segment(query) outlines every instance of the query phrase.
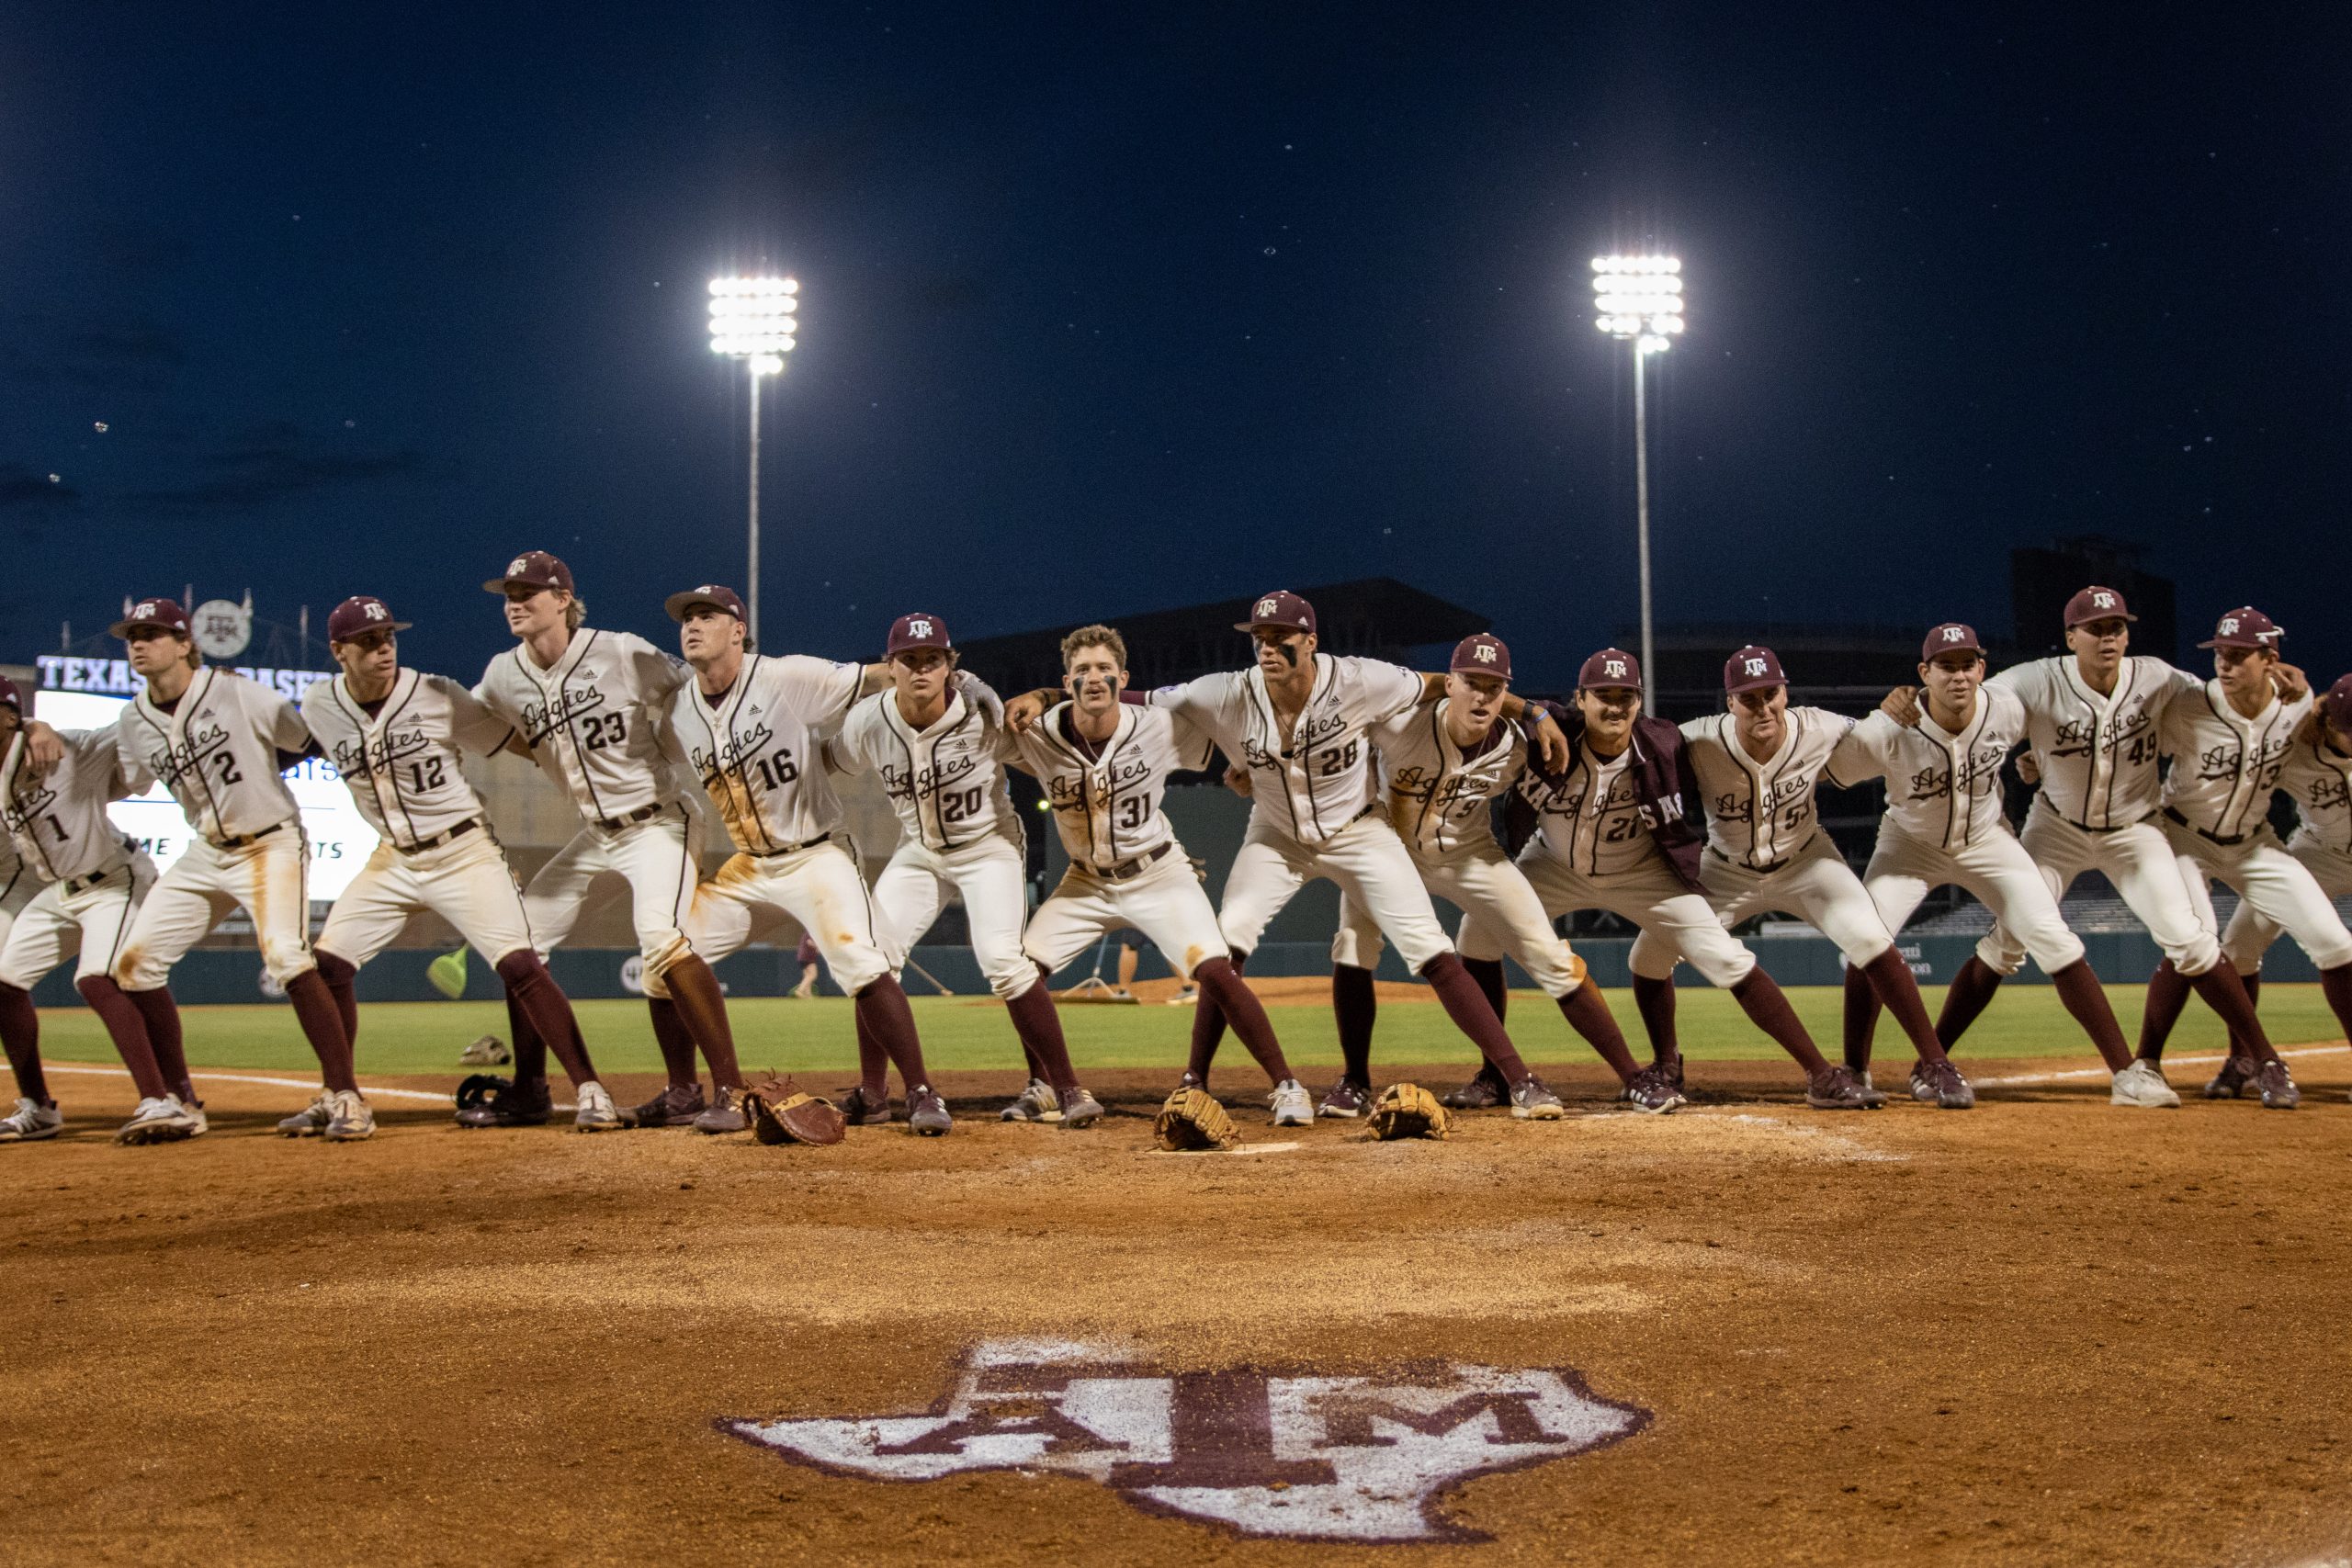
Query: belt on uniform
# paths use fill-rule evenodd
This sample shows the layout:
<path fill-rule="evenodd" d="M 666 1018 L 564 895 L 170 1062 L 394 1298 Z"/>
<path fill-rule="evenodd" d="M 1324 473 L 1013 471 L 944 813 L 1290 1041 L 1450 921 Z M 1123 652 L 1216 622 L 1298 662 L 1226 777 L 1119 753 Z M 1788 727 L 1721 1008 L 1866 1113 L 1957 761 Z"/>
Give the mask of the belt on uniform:
<path fill-rule="evenodd" d="M 833 834 L 830 831 L 798 842 L 763 851 L 745 851 L 753 858 L 776 858 L 792 854 L 828 842 Z"/>
<path fill-rule="evenodd" d="M 96 886 L 110 879 L 124 868 L 119 867 L 108 870 L 90 873 L 81 876 L 64 879 L 62 885 L 63 896 L 71 897 Z"/>
<path fill-rule="evenodd" d="M 618 817 L 598 819 L 595 824 L 600 829 L 610 832 L 641 822 L 659 814 L 664 808 L 657 802 Z"/>
<path fill-rule="evenodd" d="M 1710 842 L 1706 847 L 1707 852 L 1724 863 L 1737 869 L 1758 875 L 1770 874 L 1791 863 L 1790 858 L 1786 858 L 1763 865 L 1757 865 L 1730 858 Z"/>
<path fill-rule="evenodd" d="M 2073 822 L 2069 824 L 2075 827 L 2080 830 L 2094 834 L 2108 834 L 2123 830 L 2137 824 L 2130 823 L 2095 826 L 2080 822 Z M 2175 814 L 2177 820 L 2181 819 Z"/>
<path fill-rule="evenodd" d="M 210 840 L 216 849 L 233 850 L 248 847 L 260 840 L 278 831 L 288 824 L 281 822 L 250 834 Z"/>
<path fill-rule="evenodd" d="M 1173 848 L 1173 840 L 1146 853 L 1108 868 L 1088 866 L 1089 874 L 1098 879 L 1115 881 L 1132 878 L 1166 856 Z"/>
<path fill-rule="evenodd" d="M 2189 821 L 2186 817 L 2174 807 L 2165 807 L 2163 813 L 2166 818 L 2195 832 L 2215 844 L 2226 847 L 2241 844 L 2253 835 L 2245 834 L 2224 836 L 2216 834 Z"/>
<path fill-rule="evenodd" d="M 411 845 L 400 847 L 402 853 L 414 854 L 425 852 L 448 843 L 481 828 L 481 824 L 480 818 L 469 818 L 438 834 L 420 840 Z"/>

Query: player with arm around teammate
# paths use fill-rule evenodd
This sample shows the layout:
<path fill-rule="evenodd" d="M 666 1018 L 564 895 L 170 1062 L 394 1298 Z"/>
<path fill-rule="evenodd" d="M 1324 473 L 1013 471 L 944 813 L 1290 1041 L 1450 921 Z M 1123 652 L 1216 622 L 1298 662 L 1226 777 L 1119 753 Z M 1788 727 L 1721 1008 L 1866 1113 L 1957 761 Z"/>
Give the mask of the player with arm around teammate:
<path fill-rule="evenodd" d="M 355 595 L 336 606 L 328 619 L 329 648 L 342 672 L 308 687 L 301 705 L 305 722 L 340 773 L 358 810 L 380 836 L 377 849 L 334 904 L 313 949 L 319 971 L 335 998 L 346 1033 L 356 1043 L 356 972 L 390 944 L 413 914 L 430 910 L 452 925 L 473 949 L 492 959 L 511 1004 L 544 1038 L 568 1041 L 578 1033 L 568 999 L 536 952 L 521 893 L 479 796 L 461 772 L 465 751 L 489 755 L 503 748 L 514 730 L 455 681 L 401 667 L 397 634 L 407 628 L 379 598 Z M 282 1134 L 350 1142 L 373 1135 L 374 1113 L 358 1095 L 329 1088 L 308 1109 L 278 1122 Z"/>

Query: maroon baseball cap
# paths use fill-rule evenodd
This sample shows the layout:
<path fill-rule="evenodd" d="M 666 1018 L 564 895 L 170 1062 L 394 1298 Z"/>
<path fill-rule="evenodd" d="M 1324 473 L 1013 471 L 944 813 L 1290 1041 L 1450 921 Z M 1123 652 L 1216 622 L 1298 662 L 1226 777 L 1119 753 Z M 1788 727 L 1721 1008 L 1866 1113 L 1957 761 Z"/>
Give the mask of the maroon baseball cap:
<path fill-rule="evenodd" d="M 19 689 L 13 681 L 4 676 L 0 676 L 0 704 L 14 709 L 21 716 L 23 712 L 23 703 Z"/>
<path fill-rule="evenodd" d="M 1985 651 L 1973 628 L 1962 623 L 1943 623 L 1930 629 L 1922 643 L 1921 662 L 1932 662 L 1939 655 L 1959 651 L 1973 652 L 1982 658 Z"/>
<path fill-rule="evenodd" d="M 503 576 L 487 581 L 482 586 L 488 592 L 503 595 L 510 586 L 524 585 L 541 590 L 559 590 L 568 592 L 574 592 L 573 579 L 567 566 L 552 553 L 534 550 L 521 554 L 512 559 Z"/>
<path fill-rule="evenodd" d="M 408 629 L 412 624 L 396 620 L 384 602 L 372 596 L 355 595 L 339 604 L 328 617 L 327 635 L 330 642 L 344 642 L 371 631 L 385 630 L 395 632 Z"/>
<path fill-rule="evenodd" d="M 1582 666 L 1577 682 L 1580 689 L 1592 690 L 1609 688 L 1638 689 L 1642 683 L 1642 674 L 1638 660 L 1631 654 L 1613 647 L 1604 649 L 1590 656 Z"/>
<path fill-rule="evenodd" d="M 2283 631 L 2267 615 L 2251 606 L 2242 606 L 2224 615 L 2219 621 L 2212 637 L 2197 645 L 2201 649 L 2233 648 L 2267 649 L 2275 652 L 2283 637 Z"/>
<path fill-rule="evenodd" d="M 2338 679 L 2321 698 L 2320 705 L 2326 721 L 2339 731 L 2352 732 L 2352 673 Z"/>
<path fill-rule="evenodd" d="M 665 609 L 673 620 L 683 623 L 698 608 L 715 608 L 731 615 L 741 622 L 747 622 L 745 608 L 740 596 L 731 589 L 721 585 L 707 584 L 672 595 L 665 601 Z"/>
<path fill-rule="evenodd" d="M 1491 634 L 1479 632 L 1462 639 L 1453 651 L 1449 668 L 1453 672 L 1492 676 L 1508 682 L 1511 675 L 1510 653 L 1507 645 Z"/>
<path fill-rule="evenodd" d="M 2127 622 L 2136 622 L 2137 617 L 2130 613 L 2123 596 L 2118 591 L 2093 584 L 2079 591 L 2066 603 L 2064 625 L 2068 631 L 2082 624 L 2106 619 L 2118 619 Z"/>
<path fill-rule="evenodd" d="M 1283 590 L 1277 590 L 1262 595 L 1253 602 L 1247 619 L 1235 624 L 1235 630 L 1250 633 L 1261 626 L 1277 626 L 1314 635 L 1317 630 L 1316 615 L 1311 605 L 1301 595 Z"/>
<path fill-rule="evenodd" d="M 127 637 L 132 629 L 143 627 L 153 627 L 175 633 L 183 637 L 192 636 L 187 613 L 175 601 L 159 598 L 138 601 L 124 616 L 109 627 L 109 635 L 118 637 Z"/>
<path fill-rule="evenodd" d="M 1776 654 L 1770 649 L 1756 645 L 1747 645 L 1728 658 L 1723 671 L 1726 695 L 1787 684 L 1785 676 Z"/>
<path fill-rule="evenodd" d="M 894 657 L 902 651 L 924 648 L 948 651 L 954 649 L 948 631 L 943 620 L 935 615 L 913 613 L 897 618 L 891 625 L 886 648 L 886 657 Z"/>

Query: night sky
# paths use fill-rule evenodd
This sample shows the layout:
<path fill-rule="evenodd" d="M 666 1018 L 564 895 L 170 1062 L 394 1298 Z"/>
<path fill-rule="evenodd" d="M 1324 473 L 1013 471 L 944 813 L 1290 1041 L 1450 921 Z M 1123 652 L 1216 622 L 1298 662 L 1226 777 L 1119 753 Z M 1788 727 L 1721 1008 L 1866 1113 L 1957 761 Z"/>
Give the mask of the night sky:
<path fill-rule="evenodd" d="M 871 656 L 892 614 L 931 608 L 965 637 L 1369 574 L 1393 574 L 1493 615 L 1531 684 L 1555 685 L 1634 610 L 1630 368 L 1590 323 L 1588 259 L 1609 248 L 1670 247 L 1686 259 L 1690 331 L 1657 366 L 1653 440 L 1660 618 L 2007 624 L 2007 548 L 2093 531 L 2139 541 L 2181 586 L 2183 643 L 2237 602 L 2268 608 L 2323 680 L 2352 663 L 2344 616 L 2351 21 L 2334 6 L 1932 8 L 1561 6 L 1120 6 L 172 7 L 9 5 L 0 137 L 0 524 L 15 570 L 0 586 L 0 659 L 17 661 L 102 629 L 128 592 L 254 597 L 267 619 L 372 591 L 414 622 L 407 660 L 470 678 L 507 639 L 480 581 L 526 547 L 566 556 L 597 621 L 673 641 L 658 601 L 671 588 L 742 578 L 744 376 L 706 348 L 707 279 L 741 267 L 797 274 L 806 327 L 766 422 L 767 645 Z"/>

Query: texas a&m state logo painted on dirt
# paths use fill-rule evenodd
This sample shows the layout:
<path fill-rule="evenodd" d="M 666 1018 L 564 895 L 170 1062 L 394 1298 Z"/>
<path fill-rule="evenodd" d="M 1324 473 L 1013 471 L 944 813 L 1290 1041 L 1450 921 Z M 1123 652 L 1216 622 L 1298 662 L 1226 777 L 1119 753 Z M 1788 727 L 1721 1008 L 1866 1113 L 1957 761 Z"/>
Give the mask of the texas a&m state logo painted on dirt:
<path fill-rule="evenodd" d="M 1649 1412 L 1594 1395 L 1573 1371 L 1429 1362 L 1377 1376 L 1330 1376 L 1250 1368 L 1164 1373 L 1106 1347 L 1061 1342 L 992 1341 L 969 1351 L 952 1391 L 924 1412 L 895 1416 L 719 1421 L 719 1428 L 803 1464 L 842 1474 L 916 1483 L 980 1470 L 1078 1474 L 1109 1486 L 1136 1507 L 1223 1526 L 1245 1535 L 1364 1542 L 1460 1542 L 1487 1539 L 1436 1512 L 1441 1495 L 1475 1477 L 1588 1452 L 1631 1437 L 1649 1422 Z"/>

